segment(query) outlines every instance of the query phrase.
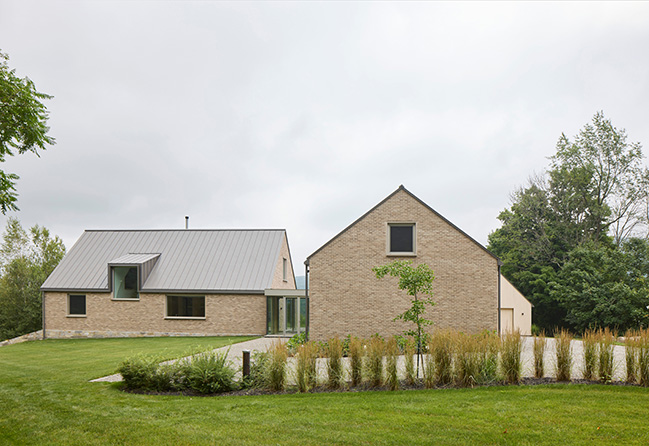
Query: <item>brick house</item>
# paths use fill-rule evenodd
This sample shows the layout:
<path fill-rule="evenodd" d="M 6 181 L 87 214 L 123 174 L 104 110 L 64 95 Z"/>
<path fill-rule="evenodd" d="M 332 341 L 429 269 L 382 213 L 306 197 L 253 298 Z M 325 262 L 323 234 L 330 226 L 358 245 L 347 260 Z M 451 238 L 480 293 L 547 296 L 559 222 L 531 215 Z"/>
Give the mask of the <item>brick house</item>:
<path fill-rule="evenodd" d="M 281 329 L 296 332 L 304 330 L 304 300 L 295 289 L 295 281 L 286 230 L 116 230 L 104 231 L 88 230 L 83 234 L 42 286 L 43 298 L 43 325 L 45 337 L 86 337 L 196 335 L 264 335 Z"/>
<path fill-rule="evenodd" d="M 387 336 L 404 332 L 404 322 L 392 320 L 410 306 L 410 296 L 397 288 L 397 279 L 387 277 L 380 280 L 375 277 L 371 267 L 388 263 L 396 259 L 412 260 L 413 264 L 426 263 L 433 269 L 435 276 L 433 287 L 435 306 L 427 310 L 429 318 L 434 321 L 434 328 L 450 328 L 474 334 L 484 330 L 501 331 L 513 328 L 519 328 L 522 334 L 530 334 L 531 322 L 531 304 L 510 284 L 500 274 L 501 261 L 484 247 L 407 190 L 401 185 L 399 188 L 309 256 L 306 260 L 309 310 L 309 334 L 311 339 L 320 340 L 350 334 L 367 337 L 375 333 Z"/>

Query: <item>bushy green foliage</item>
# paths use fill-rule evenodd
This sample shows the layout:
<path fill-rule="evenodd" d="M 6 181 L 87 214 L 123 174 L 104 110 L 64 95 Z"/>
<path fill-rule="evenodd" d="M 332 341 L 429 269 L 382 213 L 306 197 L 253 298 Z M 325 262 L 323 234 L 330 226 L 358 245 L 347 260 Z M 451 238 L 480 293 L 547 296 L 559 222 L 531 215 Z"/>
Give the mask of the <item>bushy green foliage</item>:
<path fill-rule="evenodd" d="M 212 351 L 199 354 L 185 361 L 183 365 L 183 372 L 187 388 L 202 394 L 207 394 L 220 393 L 232 390 L 236 387 L 234 381 L 235 370 L 229 364 L 227 357 L 227 352 L 219 352 Z"/>
<path fill-rule="evenodd" d="M 236 387 L 234 380 L 235 371 L 227 361 L 227 352 L 220 353 L 213 351 L 208 351 L 171 363 L 161 364 L 159 357 L 151 355 L 139 355 L 126 359 L 119 365 L 118 372 L 122 375 L 126 389 L 153 391 L 191 391 L 202 394 L 209 394 L 220 393 L 232 390 Z"/>
<path fill-rule="evenodd" d="M 239 386 L 244 389 L 251 388 L 264 388 L 268 387 L 267 379 L 267 375 L 269 356 L 268 352 L 256 351 L 251 354 L 250 375 L 247 377 L 243 378 Z"/>
<path fill-rule="evenodd" d="M 292 336 L 287 342 L 287 346 L 288 350 L 291 355 L 295 354 L 297 351 L 299 346 L 305 344 L 307 341 L 306 333 L 302 332 L 304 333 L 299 333 Z"/>
<path fill-rule="evenodd" d="M 1 106 L 0 119 L 0 162 L 4 162 L 5 158 L 16 153 L 21 154 L 29 151 L 38 155 L 38 149 L 45 150 L 47 145 L 55 145 L 55 139 L 47 135 L 49 128 L 47 124 L 49 113 L 42 102 L 52 96 L 37 91 L 33 82 L 27 77 L 21 78 L 16 75 L 14 69 L 10 69 L 8 65 L 9 56 L 0 52 L 0 102 Z M 14 182 L 19 179 L 18 175 L 4 172 L 0 169 L 0 211 L 5 214 L 9 211 L 15 211 L 19 209 L 16 205 L 17 195 Z"/>
<path fill-rule="evenodd" d="M 432 286 L 434 278 L 433 272 L 427 264 L 420 264 L 415 267 L 412 266 L 412 261 L 396 260 L 388 264 L 371 268 L 379 280 L 387 275 L 399 278 L 398 288 L 406 291 L 408 295 L 412 296 L 411 305 L 407 310 L 393 319 L 415 324 L 415 328 L 405 330 L 404 335 L 414 338 L 417 349 L 418 360 L 417 361 L 418 367 L 423 354 L 423 347 L 427 342 L 427 334 L 425 331 L 425 327 L 433 325 L 432 321 L 424 317 L 426 306 L 434 307 L 435 303 L 432 300 L 433 291 Z"/>
<path fill-rule="evenodd" d="M 42 328 L 42 305 L 40 288 L 45 280 L 58 264 L 65 254 L 65 248 L 60 238 L 56 236 L 52 237 L 47 229 L 36 225 L 26 231 L 16 218 L 9 217 L 0 249 L 0 341 L 18 336 L 38 330 Z"/>
<path fill-rule="evenodd" d="M 645 239 L 632 239 L 636 229 L 642 227 L 646 230 L 646 217 L 643 213 L 649 189 L 649 172 L 643 164 L 640 143 L 627 143 L 625 130 L 616 129 L 600 111 L 593 117 L 592 124 L 587 124 L 572 141 L 562 134 L 546 174 L 530 179 L 529 185 L 512 193 L 512 205 L 498 216 L 503 225 L 489 236 L 489 249 L 503 260 L 502 272 L 534 305 L 534 323 L 547 330 L 564 327 L 582 331 L 591 326 L 623 329 L 643 326 L 647 321 L 647 281 L 649 274 L 647 262 L 634 259 L 649 259 L 649 245 Z M 627 255 L 629 251 L 644 251 L 645 256 Z"/>

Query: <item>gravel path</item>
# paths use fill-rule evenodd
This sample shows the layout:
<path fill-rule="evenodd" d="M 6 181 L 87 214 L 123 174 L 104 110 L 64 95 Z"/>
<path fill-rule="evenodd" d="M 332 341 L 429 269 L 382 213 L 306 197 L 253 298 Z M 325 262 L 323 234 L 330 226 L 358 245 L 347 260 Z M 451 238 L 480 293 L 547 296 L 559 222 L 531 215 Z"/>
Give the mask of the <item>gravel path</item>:
<path fill-rule="evenodd" d="M 286 342 L 288 338 L 260 338 L 239 343 L 217 349 L 218 353 L 228 351 L 228 357 L 236 369 L 241 369 L 243 350 L 258 351 L 265 351 L 275 342 Z M 523 337 L 522 362 L 523 368 L 522 377 L 533 377 L 534 373 L 533 358 L 533 337 Z M 583 359 L 583 342 L 578 340 L 573 340 L 571 344 L 573 356 L 572 373 L 572 379 L 582 379 Z M 555 367 L 555 338 L 548 338 L 544 356 L 545 370 L 545 377 L 554 377 Z M 625 376 L 625 350 L 623 346 L 615 345 L 614 350 L 614 380 L 623 380 Z M 319 377 L 322 382 L 326 379 L 326 359 L 318 359 L 317 364 Z M 115 374 L 90 381 L 93 382 L 117 382 L 122 380 L 121 375 Z M 295 367 L 295 358 L 288 358 L 288 382 L 294 384 L 293 371 Z M 401 356 L 398 361 L 400 372 L 403 376 L 405 368 L 404 356 Z M 349 358 L 343 358 L 343 363 L 346 369 L 349 369 Z M 239 370 L 237 377 L 241 376 Z"/>

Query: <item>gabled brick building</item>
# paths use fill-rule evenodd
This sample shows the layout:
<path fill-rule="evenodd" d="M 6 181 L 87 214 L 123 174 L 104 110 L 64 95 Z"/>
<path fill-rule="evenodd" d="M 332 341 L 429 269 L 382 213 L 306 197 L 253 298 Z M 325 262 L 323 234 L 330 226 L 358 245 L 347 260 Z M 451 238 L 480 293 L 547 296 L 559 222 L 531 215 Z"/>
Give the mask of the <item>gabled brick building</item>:
<path fill-rule="evenodd" d="M 404 322 L 392 320 L 410 306 L 410 296 L 397 288 L 397 278 L 376 279 L 371 267 L 388 263 L 396 259 L 412 260 L 414 264 L 427 263 L 435 273 L 433 300 L 437 303 L 426 315 L 435 322 L 434 328 L 451 328 L 470 333 L 477 333 L 484 330 L 499 331 L 504 328 L 519 328 L 523 334 L 529 334 L 531 322 L 531 304 L 507 283 L 507 308 L 502 306 L 502 288 L 504 279 L 500 274 L 500 260 L 484 247 L 400 185 L 398 189 L 308 257 L 309 334 L 312 339 L 320 340 L 350 334 L 367 337 L 375 333 L 387 336 L 404 332 Z M 508 318 L 504 325 L 500 315 Z"/>

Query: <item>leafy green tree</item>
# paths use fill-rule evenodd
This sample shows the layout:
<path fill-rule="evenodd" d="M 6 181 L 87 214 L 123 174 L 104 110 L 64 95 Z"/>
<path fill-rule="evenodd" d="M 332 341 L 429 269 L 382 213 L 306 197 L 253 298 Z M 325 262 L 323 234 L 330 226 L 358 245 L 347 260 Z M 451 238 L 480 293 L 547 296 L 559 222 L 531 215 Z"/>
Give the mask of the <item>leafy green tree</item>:
<path fill-rule="evenodd" d="M 42 304 L 40 288 L 42 284 L 58 264 L 65 254 L 65 248 L 60 238 L 56 236 L 52 237 L 47 229 L 36 225 L 26 231 L 22 227 L 17 219 L 9 218 L 0 251 L 0 340 L 14 337 L 38 330 L 42 327 Z"/>
<path fill-rule="evenodd" d="M 531 179 L 527 187 L 516 191 L 512 196 L 512 205 L 498 216 L 503 225 L 489 236 L 489 249 L 503 260 L 502 272 L 534 305 L 533 322 L 547 330 L 574 325 L 574 315 L 568 316 L 567 300 L 562 300 L 554 287 L 563 268 L 578 248 L 587 247 L 594 250 L 618 247 L 633 234 L 645 229 L 647 224 L 647 191 L 649 187 L 649 172 L 643 165 L 640 143 L 628 143 L 625 131 L 616 129 L 599 111 L 593 118 L 592 124 L 587 124 L 572 141 L 563 134 L 559 139 L 556 152 L 546 173 Z"/>
<path fill-rule="evenodd" d="M 396 260 L 388 264 L 371 268 L 379 280 L 387 275 L 399 278 L 398 288 L 406 291 L 408 295 L 412 296 L 411 305 L 407 310 L 394 318 L 394 320 L 401 320 L 415 324 L 415 328 L 404 331 L 404 335 L 412 337 L 416 343 L 417 349 L 417 375 L 419 375 L 419 369 L 420 359 L 423 364 L 423 346 L 426 336 L 424 328 L 433 324 L 431 320 L 425 319 L 424 314 L 427 306 L 434 306 L 432 299 L 433 292 L 432 287 L 434 279 L 434 273 L 427 264 L 420 264 L 414 268 L 411 261 L 400 260 Z"/>
<path fill-rule="evenodd" d="M 649 289 L 645 280 L 639 281 L 630 273 L 633 269 L 633 254 L 625 252 L 615 247 L 586 245 L 577 248 L 571 252 L 568 260 L 558 275 L 553 291 L 566 310 L 566 322 L 575 330 L 581 332 L 589 328 L 611 327 L 623 331 L 632 328 L 639 328 L 647 320 L 649 300 Z"/>
<path fill-rule="evenodd" d="M 49 115 L 47 108 L 43 105 L 42 101 L 51 98 L 51 96 L 37 91 L 33 82 L 27 77 L 21 78 L 16 75 L 14 70 L 9 68 L 7 55 L 0 52 L 0 162 L 4 162 L 7 155 L 12 156 L 16 153 L 22 154 L 28 151 L 38 154 L 38 149 L 45 150 L 46 144 L 51 145 L 55 144 L 55 139 L 47 135 L 49 128 L 47 122 Z M 0 211 L 4 214 L 10 210 L 18 210 L 16 205 L 17 195 L 14 183 L 20 178 L 15 174 L 0 170 Z"/>

